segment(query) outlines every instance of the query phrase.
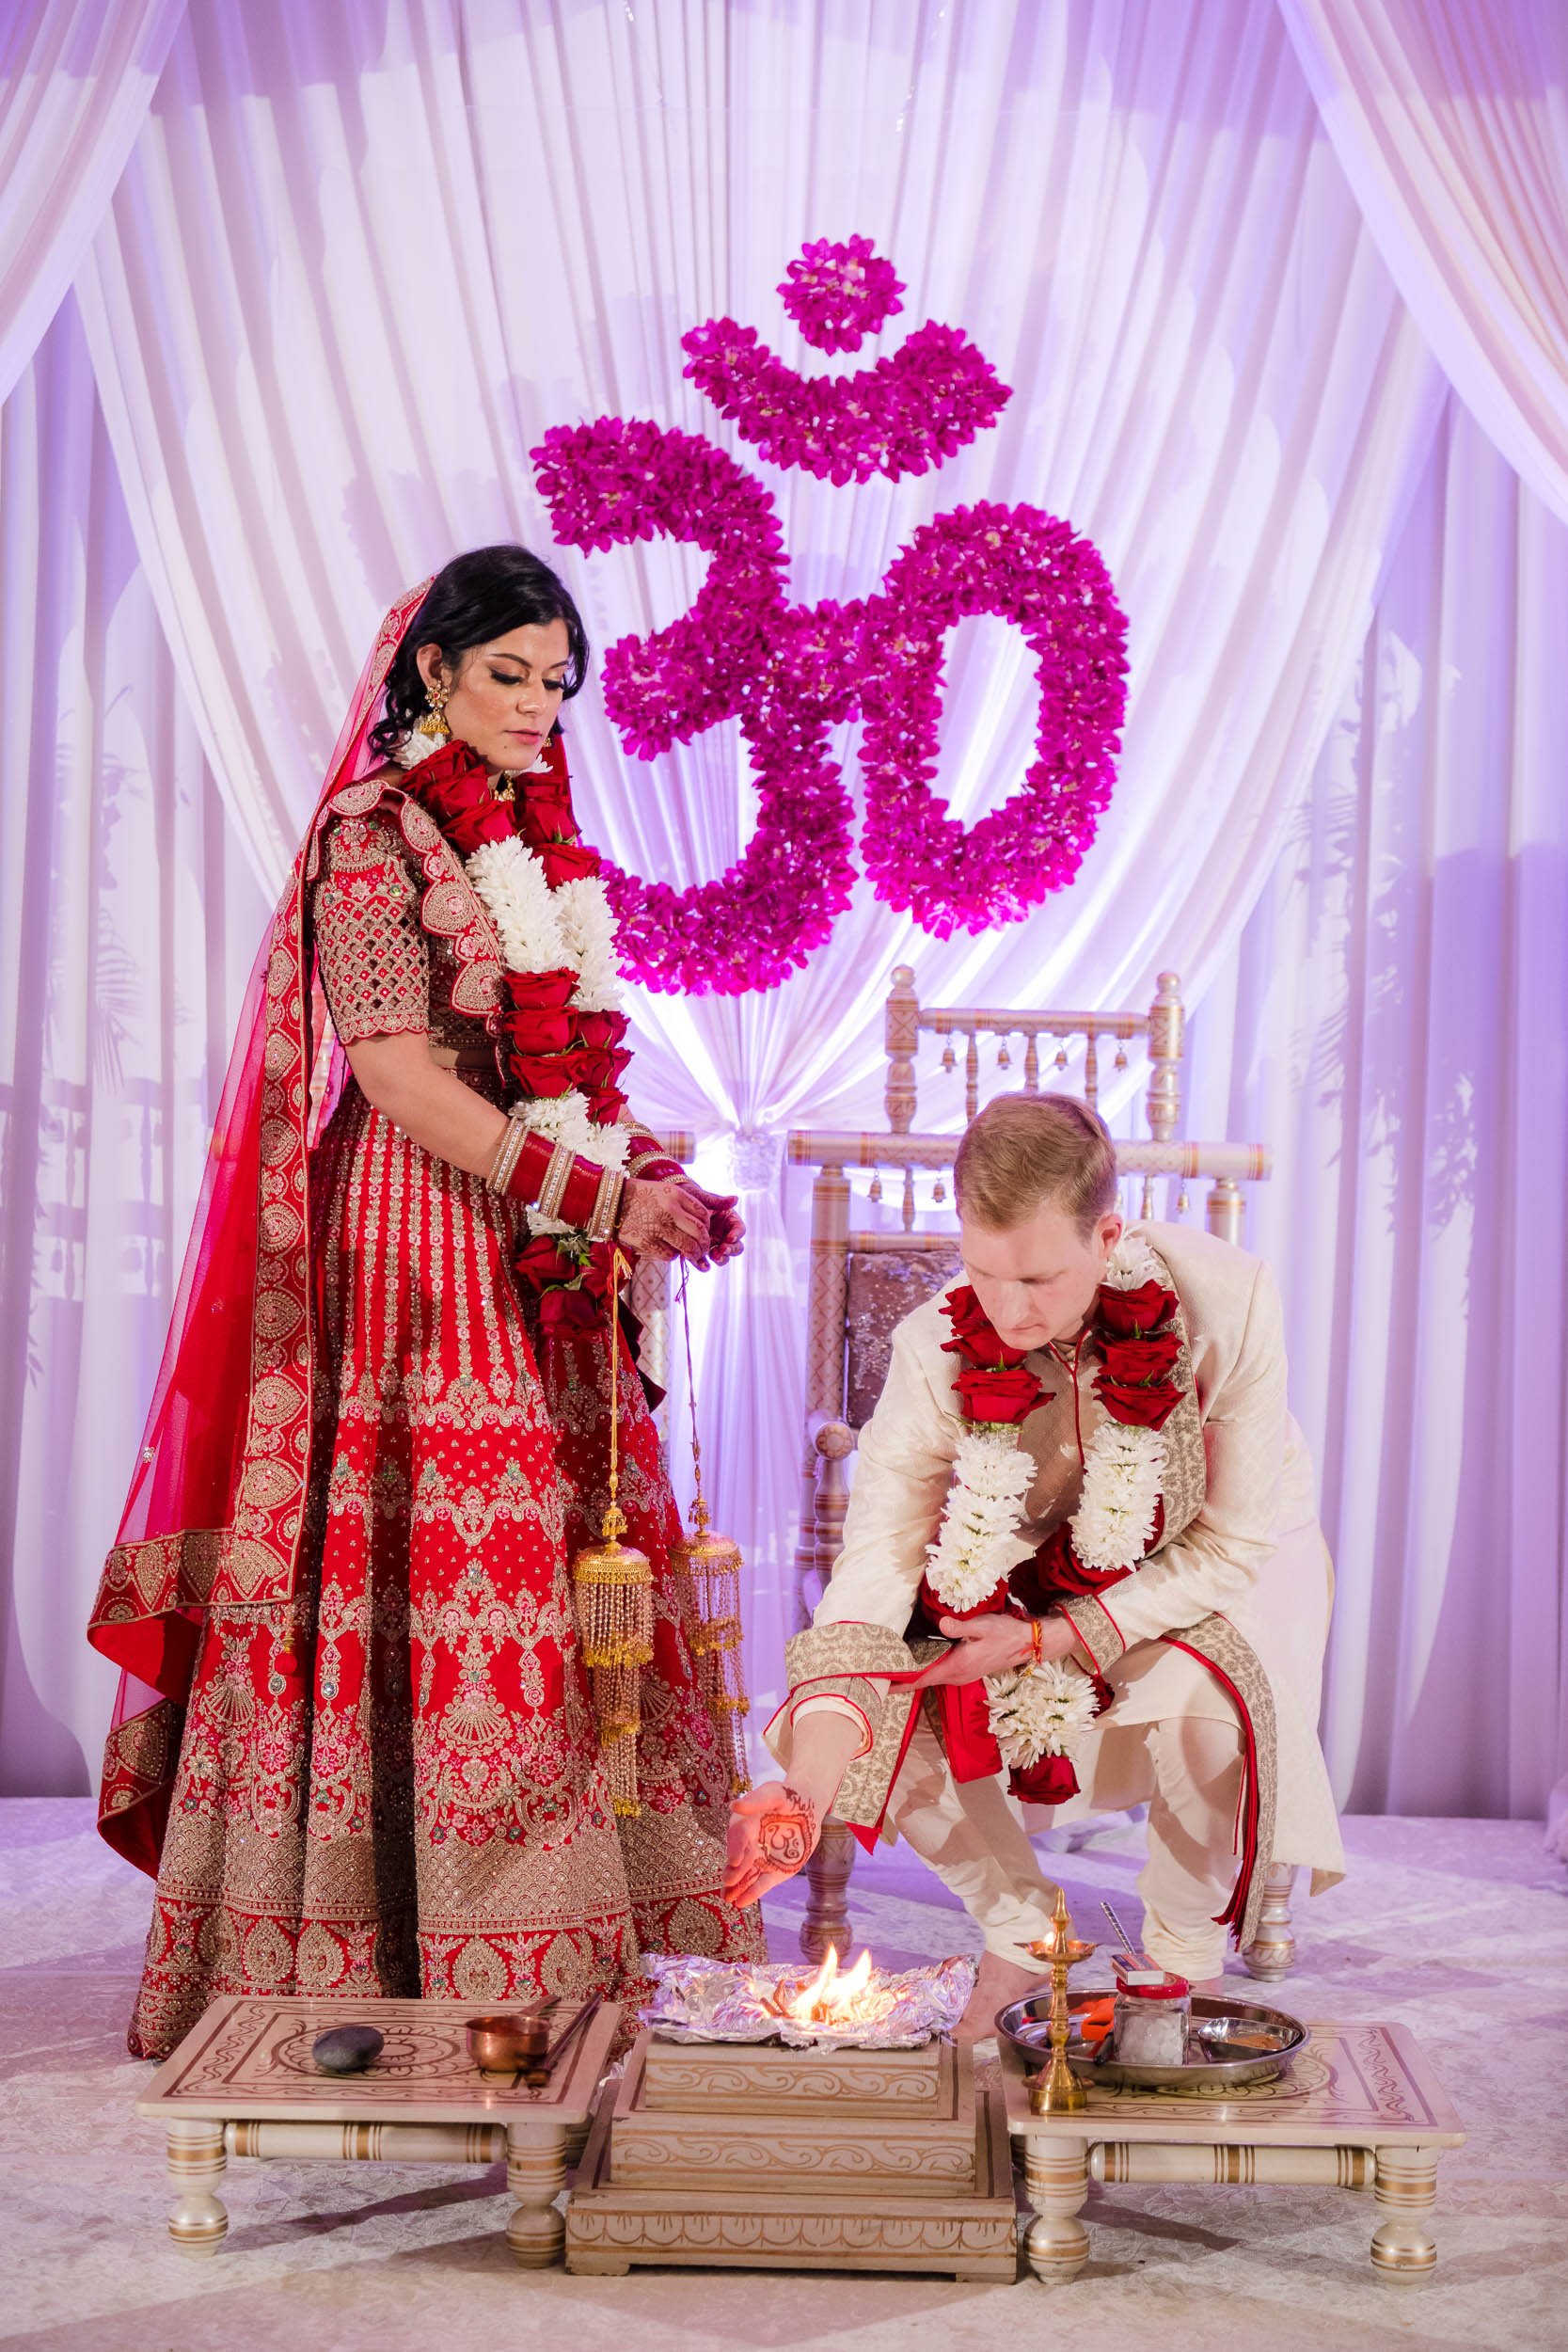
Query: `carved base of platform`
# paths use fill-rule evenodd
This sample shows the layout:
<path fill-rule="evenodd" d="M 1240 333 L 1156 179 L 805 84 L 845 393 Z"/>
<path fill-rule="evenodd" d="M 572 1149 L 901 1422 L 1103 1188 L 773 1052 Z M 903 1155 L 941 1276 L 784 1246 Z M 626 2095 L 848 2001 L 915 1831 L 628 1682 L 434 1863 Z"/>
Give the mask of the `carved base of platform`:
<path fill-rule="evenodd" d="M 1011 2280 L 1016 2275 L 1016 2231 L 1009 2153 L 1003 2105 L 975 2088 L 971 2050 L 935 2043 L 921 2051 L 830 2055 L 757 2045 L 658 2044 L 643 2036 L 614 2095 L 602 2103 L 565 2216 L 565 2263 L 570 2271 L 619 2275 L 634 2265 L 935 2272 L 967 2280 Z"/>

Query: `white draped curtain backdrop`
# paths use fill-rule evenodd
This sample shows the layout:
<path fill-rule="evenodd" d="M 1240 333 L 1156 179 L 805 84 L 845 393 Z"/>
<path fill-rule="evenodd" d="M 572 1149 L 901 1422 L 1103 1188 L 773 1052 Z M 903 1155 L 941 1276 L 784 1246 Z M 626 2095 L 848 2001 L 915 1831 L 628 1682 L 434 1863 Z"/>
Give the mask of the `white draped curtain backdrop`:
<path fill-rule="evenodd" d="M 33 204 L 0 222 L 1 556 L 8 723 L 3 744 L 4 1537 L 11 1562 L 0 1786 L 85 1786 L 108 1702 L 80 1634 L 143 1412 L 239 985 L 381 610 L 457 548 L 509 535 L 551 548 L 528 454 L 548 426 L 608 412 L 705 432 L 765 479 L 779 503 L 797 599 L 868 594 L 918 523 L 983 496 L 1065 515 L 1106 555 L 1132 626 L 1130 713 L 1117 791 L 1075 885 L 1017 928 L 938 944 L 858 889 L 832 939 L 785 988 L 734 999 L 639 995 L 638 1106 L 700 1133 L 703 1168 L 744 1184 L 754 1238 L 739 1269 L 693 1282 L 701 1412 L 721 1516 L 748 1549 L 752 1682 L 777 1691 L 790 1590 L 803 1328 L 802 1190 L 779 1167 L 790 1124 L 880 1124 L 880 1005 L 893 963 L 912 961 L 927 999 L 1138 1004 L 1172 964 L 1196 1008 L 1191 1131 L 1263 1136 L 1279 1157 L 1252 1225 L 1288 1295 L 1296 1403 L 1319 1453 L 1341 1585 L 1325 1724 L 1339 1792 L 1363 1807 L 1531 1812 L 1561 1767 L 1563 979 L 1562 665 L 1545 633 L 1568 589 L 1562 45 L 1557 10 L 1519 1 L 1392 8 L 1374 44 L 1353 0 L 980 0 L 956 10 L 875 0 L 122 0 L 92 9 L 21 0 L 0 62 L 0 155 L 24 158 Z M 964 327 L 1014 389 L 998 428 L 929 477 L 846 490 L 761 464 L 681 378 L 683 330 L 727 312 L 810 374 L 831 368 L 788 326 L 774 288 L 806 238 L 868 234 L 909 285 L 881 351 L 927 317 Z M 628 759 L 592 689 L 570 720 L 589 833 L 635 871 L 686 884 L 722 871 L 748 838 L 755 792 L 733 726 L 650 763 Z M 970 621 L 951 640 L 941 786 L 968 820 L 1013 789 L 1030 755 L 1034 684 L 1017 635 Z M 695 550 L 663 544 L 562 562 L 599 644 L 683 611 L 703 578 Z"/>

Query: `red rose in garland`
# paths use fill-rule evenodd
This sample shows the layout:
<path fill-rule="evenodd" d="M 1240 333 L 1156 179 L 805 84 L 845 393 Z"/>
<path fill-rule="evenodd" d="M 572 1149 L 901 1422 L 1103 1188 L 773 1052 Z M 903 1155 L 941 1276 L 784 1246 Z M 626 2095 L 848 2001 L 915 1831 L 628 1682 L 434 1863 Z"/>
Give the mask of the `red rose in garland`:
<path fill-rule="evenodd" d="M 536 851 L 542 862 L 547 882 L 553 889 L 564 882 L 594 877 L 600 872 L 600 859 L 593 850 L 579 843 L 562 840 L 547 840 L 539 844 Z"/>
<path fill-rule="evenodd" d="M 417 796 L 460 856 L 466 858 L 482 846 L 512 837 L 516 830 L 512 811 L 498 798 L 487 768 L 469 744 L 454 738 L 418 765 Z"/>
<path fill-rule="evenodd" d="M 1114 1381 L 1102 1375 L 1095 1380 L 1095 1391 L 1115 1420 L 1123 1425 L 1157 1432 L 1161 1431 L 1181 1399 L 1182 1392 L 1170 1384 L 1140 1385 Z"/>
<path fill-rule="evenodd" d="M 1155 1329 L 1174 1312 L 1174 1295 L 1153 1279 L 1132 1289 L 1123 1291 L 1102 1286 L 1097 1304 L 1096 1320 L 1108 1337 L 1132 1338 Z"/>
<path fill-rule="evenodd" d="M 955 1377 L 954 1389 L 963 1401 L 967 1418 L 976 1422 L 1002 1424 L 1022 1422 L 1042 1399 L 1043 1392 L 1037 1377 L 1021 1365 L 1013 1367 L 967 1367 Z"/>
<path fill-rule="evenodd" d="M 1026 1351 L 1006 1345 L 992 1327 L 971 1285 L 964 1285 L 942 1300 L 941 1310 L 952 1327 L 953 1337 L 942 1343 L 944 1351 L 959 1353 L 972 1365 L 1022 1365 Z"/>
<path fill-rule="evenodd" d="M 1149 1337 L 1133 1339 L 1105 1338 L 1101 1349 L 1106 1372 L 1117 1382 L 1133 1383 L 1158 1379 L 1168 1374 L 1179 1360 L 1181 1343 L 1180 1333 L 1168 1327 Z"/>

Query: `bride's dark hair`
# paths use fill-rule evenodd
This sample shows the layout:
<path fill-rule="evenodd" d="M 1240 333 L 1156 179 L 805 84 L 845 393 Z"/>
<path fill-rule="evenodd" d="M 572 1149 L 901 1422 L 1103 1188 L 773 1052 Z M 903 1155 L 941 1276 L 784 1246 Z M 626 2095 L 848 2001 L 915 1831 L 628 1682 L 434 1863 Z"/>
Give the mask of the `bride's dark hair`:
<path fill-rule="evenodd" d="M 420 647 L 434 643 L 453 670 L 466 653 L 522 627 L 560 620 L 565 624 L 569 648 L 564 692 L 568 700 L 581 689 L 589 658 L 588 639 L 578 609 L 564 583 L 547 564 L 520 546 L 502 544 L 468 551 L 451 560 L 435 578 L 392 661 L 386 684 L 384 715 L 371 732 L 369 745 L 376 756 L 388 757 L 425 711 L 429 697 L 415 659 Z"/>

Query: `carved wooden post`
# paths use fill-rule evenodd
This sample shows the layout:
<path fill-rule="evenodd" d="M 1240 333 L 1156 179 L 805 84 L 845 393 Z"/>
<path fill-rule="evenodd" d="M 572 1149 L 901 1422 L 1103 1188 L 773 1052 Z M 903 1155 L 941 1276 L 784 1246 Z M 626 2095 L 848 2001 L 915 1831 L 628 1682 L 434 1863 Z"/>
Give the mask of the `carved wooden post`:
<path fill-rule="evenodd" d="M 1293 1935 L 1291 1905 L 1295 1872 L 1293 1865 L 1273 1865 L 1267 1872 L 1264 1899 L 1260 1909 L 1258 1936 L 1241 1956 L 1249 1975 L 1267 1983 L 1282 1979 L 1295 1963 L 1296 1947 Z"/>
<path fill-rule="evenodd" d="M 895 966 L 885 1009 L 885 1050 L 889 1059 L 884 1100 L 889 1127 L 895 1134 L 911 1132 L 916 1109 L 917 1094 L 913 1057 L 919 1047 L 919 1007 L 913 985 L 914 969 L 905 963 Z"/>
<path fill-rule="evenodd" d="M 816 1432 L 815 1450 L 820 1463 L 816 1484 L 815 1527 L 816 1533 L 815 1567 L 824 1580 L 830 1576 L 842 1546 L 848 1494 L 844 1464 L 856 1444 L 853 1431 L 842 1420 L 824 1422 Z"/>
<path fill-rule="evenodd" d="M 1184 1037 L 1184 1010 L 1179 976 L 1169 971 L 1159 974 L 1156 996 L 1148 1010 L 1148 1032 L 1150 1072 L 1147 1101 L 1147 1114 L 1150 1135 L 1156 1141 L 1167 1141 L 1179 1131 L 1181 1110 L 1180 1067 Z"/>
<path fill-rule="evenodd" d="M 842 1958 L 847 1956 L 851 1931 L 847 1895 L 855 1851 L 852 1833 L 845 1824 L 830 1818 L 823 1827 L 821 1837 L 806 1867 L 807 1905 L 800 1934 L 802 1954 L 819 1963 L 831 1944 Z"/>
<path fill-rule="evenodd" d="M 809 1422 L 803 1438 L 798 1538 L 795 1564 L 797 1581 L 796 1630 L 810 1622 L 812 1608 L 806 1581 L 815 1574 L 816 1555 L 817 1456 L 814 1433 Z"/>
<path fill-rule="evenodd" d="M 817 1507 L 816 1432 L 823 1420 L 839 1420 L 844 1408 L 844 1337 L 846 1325 L 850 1190 L 841 1164 L 821 1166 L 813 1184 L 806 1365 L 806 1404 L 802 1481 L 801 1519 L 796 1557 L 797 1575 L 801 1579 L 815 1570 L 817 1560 L 816 1513 Z M 810 1613 L 803 1589 L 799 1597 L 803 1617 Z"/>
<path fill-rule="evenodd" d="M 1238 1246 L 1242 1244 L 1244 1226 L 1244 1197 L 1235 1180 L 1229 1177 L 1221 1177 L 1214 1182 L 1207 1197 L 1206 1220 L 1209 1231 L 1217 1237 Z"/>
<path fill-rule="evenodd" d="M 649 1253 L 640 1257 L 627 1290 L 627 1303 L 642 1326 L 639 1358 L 639 1370 L 666 1391 L 670 1388 L 671 1332 L 673 1282 L 671 1263 Z M 653 1416 L 662 1440 L 669 1440 L 668 1398 L 662 1401 Z"/>

